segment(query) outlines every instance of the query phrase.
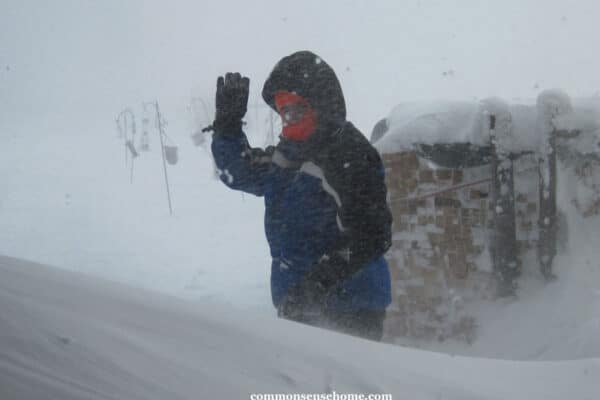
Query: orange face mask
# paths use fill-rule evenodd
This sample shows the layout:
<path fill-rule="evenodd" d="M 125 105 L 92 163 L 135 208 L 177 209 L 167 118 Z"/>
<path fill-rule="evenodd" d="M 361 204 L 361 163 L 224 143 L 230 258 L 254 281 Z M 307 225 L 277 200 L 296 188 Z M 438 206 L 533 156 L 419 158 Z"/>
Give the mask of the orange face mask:
<path fill-rule="evenodd" d="M 285 138 L 296 141 L 302 141 L 306 140 L 313 134 L 316 129 L 316 115 L 314 110 L 310 105 L 307 100 L 300 96 L 286 91 L 279 91 L 275 93 L 275 104 L 277 111 L 281 117 L 283 126 L 282 133 Z"/>

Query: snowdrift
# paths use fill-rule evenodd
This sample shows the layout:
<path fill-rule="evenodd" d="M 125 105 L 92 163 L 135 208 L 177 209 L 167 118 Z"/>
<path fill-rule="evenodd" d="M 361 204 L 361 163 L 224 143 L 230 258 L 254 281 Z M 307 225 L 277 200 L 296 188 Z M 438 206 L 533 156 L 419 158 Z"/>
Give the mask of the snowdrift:
<path fill-rule="evenodd" d="M 600 389 L 600 359 L 556 362 L 524 362 L 475 359 L 432 353 L 372 342 L 272 318 L 262 317 L 225 307 L 204 307 L 163 295 L 13 258 L 0 257 L 0 399 L 162 399 L 247 398 L 252 393 L 391 393 L 395 398 L 426 399 L 595 399 Z"/>

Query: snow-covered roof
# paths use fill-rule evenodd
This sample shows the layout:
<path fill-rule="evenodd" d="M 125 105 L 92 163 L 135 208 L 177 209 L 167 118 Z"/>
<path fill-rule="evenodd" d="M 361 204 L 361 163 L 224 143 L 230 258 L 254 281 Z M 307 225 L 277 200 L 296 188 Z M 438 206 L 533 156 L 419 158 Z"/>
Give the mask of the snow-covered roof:
<path fill-rule="evenodd" d="M 454 142 L 458 141 L 476 143 L 482 143 L 482 138 L 478 134 L 480 130 L 475 128 L 478 124 L 478 107 L 476 102 L 458 102 L 435 101 L 431 102 L 416 102 L 402 103 L 396 106 L 387 117 L 389 129 L 385 136 L 377 143 L 378 147 L 389 152 L 393 152 L 409 148 L 414 143 L 425 143 Z"/>
<path fill-rule="evenodd" d="M 411 149 L 415 143 L 433 144 L 438 143 L 471 143 L 477 145 L 485 145 L 490 143 L 490 115 L 494 115 L 496 119 L 495 131 L 497 144 L 509 151 L 533 150 L 539 149 L 547 131 L 554 128 L 569 131 L 579 131 L 586 144 L 585 148 L 599 150 L 598 146 L 589 146 L 600 141 L 600 98 L 571 100 L 562 90 L 549 90 L 540 94 L 536 103 L 522 104 L 509 104 L 498 98 L 491 98 L 476 102 L 447 101 L 413 102 L 401 103 L 394 107 L 386 119 L 389 127 L 387 132 L 375 145 L 381 153 L 394 153 Z"/>
<path fill-rule="evenodd" d="M 571 142 L 571 147 L 584 155 L 593 152 L 598 153 L 600 150 L 600 97 L 589 98 L 573 99 L 573 111 L 560 116 L 554 119 L 554 123 L 557 129 L 561 130 L 570 131 L 575 130 L 581 132 L 576 141 Z"/>

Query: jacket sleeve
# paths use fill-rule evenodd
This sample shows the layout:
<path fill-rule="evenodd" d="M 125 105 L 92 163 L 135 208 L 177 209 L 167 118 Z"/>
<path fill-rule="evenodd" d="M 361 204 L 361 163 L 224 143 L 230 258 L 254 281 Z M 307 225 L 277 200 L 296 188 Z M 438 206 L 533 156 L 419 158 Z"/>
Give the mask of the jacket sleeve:
<path fill-rule="evenodd" d="M 374 260 L 385 254 L 391 244 L 391 232 L 392 216 L 387 203 L 387 189 L 385 183 L 385 171 L 379 153 L 358 133 L 362 137 L 351 139 L 336 147 L 329 157 L 323 161 L 325 178 L 336 194 L 338 206 L 338 220 L 342 238 L 320 261 L 309 274 L 308 279 L 316 280 L 329 287 L 346 280 Z"/>
<path fill-rule="evenodd" d="M 239 190 L 259 196 L 263 196 L 270 180 L 269 177 L 272 164 L 270 162 L 270 153 L 272 153 L 272 147 L 265 150 L 250 147 L 245 134 L 242 133 L 236 137 L 226 137 L 219 135 L 214 135 L 211 148 L 220 178 L 225 184 L 232 189 Z"/>

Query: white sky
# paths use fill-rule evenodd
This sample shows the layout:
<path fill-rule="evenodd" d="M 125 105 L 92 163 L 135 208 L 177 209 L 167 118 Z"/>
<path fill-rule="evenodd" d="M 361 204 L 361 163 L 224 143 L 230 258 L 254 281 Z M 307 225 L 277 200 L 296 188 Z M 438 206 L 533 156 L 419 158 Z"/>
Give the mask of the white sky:
<path fill-rule="evenodd" d="M 185 107 L 192 91 L 211 102 L 217 75 L 236 69 L 252 78 L 252 98 L 258 97 L 264 80 L 278 59 L 299 49 L 309 49 L 321 55 L 337 71 L 346 95 L 350 118 L 368 135 L 373 124 L 399 101 L 446 98 L 465 99 L 499 96 L 509 100 L 519 97 L 534 98 L 541 89 L 562 87 L 573 96 L 592 96 L 600 91 L 600 60 L 597 27 L 600 3 L 593 0 L 568 1 L 530 0 L 478 1 L 474 0 L 298 1 L 269 0 L 259 1 L 152 1 L 0 0 L 0 121 L 18 121 L 56 115 L 66 117 L 94 115 L 111 123 L 119 109 L 156 97 L 173 113 Z"/>

